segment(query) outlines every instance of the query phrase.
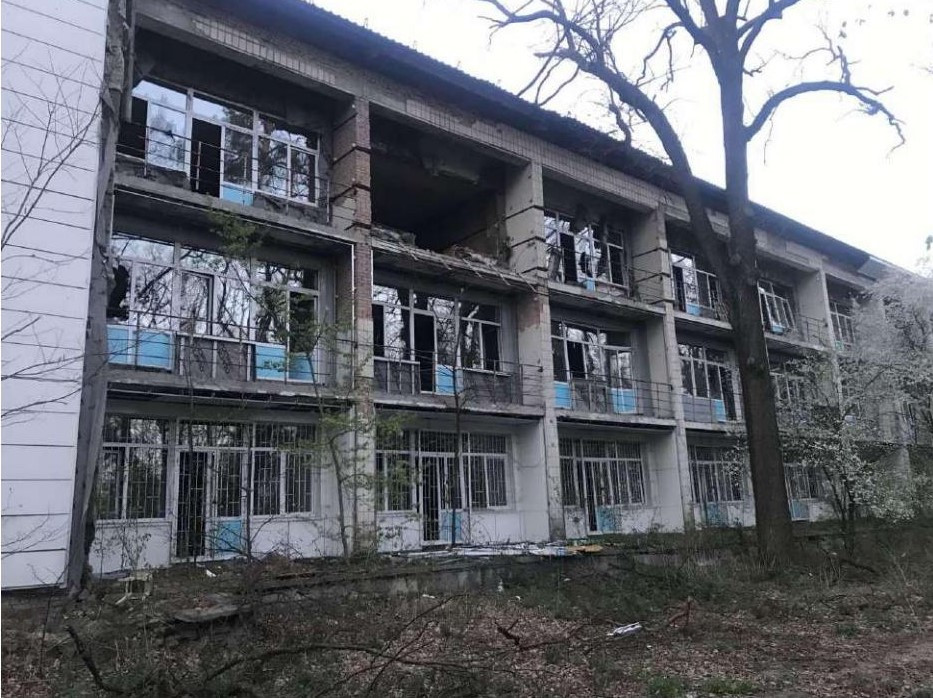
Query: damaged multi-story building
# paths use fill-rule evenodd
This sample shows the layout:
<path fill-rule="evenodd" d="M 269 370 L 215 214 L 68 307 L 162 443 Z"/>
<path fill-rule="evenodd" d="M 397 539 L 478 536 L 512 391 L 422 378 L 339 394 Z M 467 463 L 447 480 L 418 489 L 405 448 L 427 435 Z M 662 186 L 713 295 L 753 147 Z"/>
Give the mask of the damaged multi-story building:
<path fill-rule="evenodd" d="M 749 476 L 732 466 L 743 429 L 742 400 L 718 284 L 689 232 L 686 211 L 666 168 L 575 121 L 556 115 L 300 0 L 132 0 L 127 32 L 107 32 L 104 0 L 86 28 L 97 44 L 65 31 L 80 20 L 44 13 L 39 27 L 62 35 L 57 51 L 105 56 L 106 40 L 127 42 L 127 101 L 113 152 L 87 158 L 87 198 L 92 206 L 95 173 L 113 167 L 106 315 L 106 397 L 97 463 L 81 463 L 78 424 L 87 400 L 69 396 L 67 411 L 54 404 L 32 406 L 30 418 L 4 430 L 4 526 L 26 537 L 51 517 L 62 526 L 56 535 L 24 545 L 4 561 L 4 587 L 61 582 L 69 554 L 87 534 L 77 484 L 94 465 L 93 538 L 85 557 L 94 572 L 275 552 L 300 557 L 339 555 L 363 548 L 395 552 L 447 545 L 554 541 L 603 534 L 754 522 Z M 767 209 L 758 208 L 762 309 L 780 398 L 795 400 L 795 377 L 780 367 L 803 352 L 841 352 L 852 340 L 851 299 L 870 285 L 882 266 L 868 254 Z M 67 317 L 68 332 L 82 338 L 91 301 L 93 225 L 72 230 L 81 279 L 60 296 L 53 280 L 4 305 L 4 311 Z M 787 478 L 793 516 L 802 520 L 824 514 L 818 477 L 790 463 Z M 704 188 L 711 210 L 722 209 L 722 193 L 712 186 Z M 62 3 L 86 19 L 92 2 Z M 57 249 L 48 233 L 40 249 Z"/>

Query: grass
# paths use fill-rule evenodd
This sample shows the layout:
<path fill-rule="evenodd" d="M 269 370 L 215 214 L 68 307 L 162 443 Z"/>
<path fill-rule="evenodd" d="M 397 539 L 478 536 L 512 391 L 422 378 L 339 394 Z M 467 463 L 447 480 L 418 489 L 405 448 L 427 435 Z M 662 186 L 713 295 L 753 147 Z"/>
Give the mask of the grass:
<path fill-rule="evenodd" d="M 80 632 L 106 682 L 133 695 L 351 695 L 612 695 L 670 697 L 725 695 L 767 695 L 806 689 L 807 695 L 918 698 L 929 688 L 929 667 L 933 657 L 933 551 L 931 527 L 918 527 L 865 534 L 855 568 L 834 555 L 832 539 L 804 543 L 798 564 L 771 570 L 738 549 L 712 563 L 708 555 L 692 555 L 690 538 L 679 541 L 685 556 L 671 566 L 646 565 L 627 552 L 518 567 L 535 573 L 505 583 L 503 592 L 475 590 L 462 594 L 320 598 L 297 587 L 262 603 L 230 625 L 188 635 L 175 633 L 171 614 L 179 608 L 210 606 L 219 590 L 235 596 L 258 579 L 310 568 L 280 561 L 263 569 L 244 565 L 216 566 L 217 578 L 184 568 L 158 573 L 154 597 L 115 604 L 121 589 L 104 584 L 82 603 L 65 603 L 41 641 L 46 605 L 38 601 L 32 612 L 4 600 L 4 611 L 16 611 L 3 626 L 3 696 L 101 695 L 63 629 L 66 622 Z M 346 586 L 361 570 L 323 562 L 319 570 Z M 626 637 L 607 637 L 611 627 L 638 621 L 645 630 Z M 233 660 L 234 665 L 216 678 L 204 678 Z"/>

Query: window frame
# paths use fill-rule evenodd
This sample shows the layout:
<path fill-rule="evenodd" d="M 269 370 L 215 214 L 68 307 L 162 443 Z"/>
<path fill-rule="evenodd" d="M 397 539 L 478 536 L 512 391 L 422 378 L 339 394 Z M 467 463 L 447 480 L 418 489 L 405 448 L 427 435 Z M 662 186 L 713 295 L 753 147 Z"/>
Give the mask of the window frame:
<path fill-rule="evenodd" d="M 117 507 L 108 507 L 108 513 L 119 508 L 119 516 L 104 518 L 97 515 L 97 521 L 104 523 L 111 523 L 132 521 L 137 523 L 162 522 L 169 518 L 169 478 L 171 474 L 171 461 L 172 432 L 174 420 L 143 416 L 108 413 L 106 420 L 115 419 L 125 420 L 126 426 L 130 429 L 130 420 L 148 420 L 161 425 L 163 437 L 161 443 L 156 444 L 139 441 L 122 440 L 118 441 L 108 440 L 108 426 L 104 427 L 104 438 L 102 442 L 101 462 L 106 453 L 121 453 L 122 457 L 118 467 L 120 471 L 119 491 L 117 495 Z M 161 515 L 153 516 L 129 516 L 130 508 L 132 454 L 136 451 L 160 451 L 162 455 L 162 466 L 160 482 L 161 495 L 155 498 L 147 497 L 147 501 L 156 500 L 161 502 Z M 101 481 L 98 475 L 94 494 L 96 501 L 100 503 L 100 494 Z M 129 433 L 126 438 L 132 438 Z"/>
<path fill-rule="evenodd" d="M 221 189 L 217 196 L 222 199 L 222 187 L 227 186 L 284 200 L 321 208 L 321 198 L 325 189 L 322 173 L 322 133 L 300 127 L 280 128 L 292 135 L 314 140 L 316 147 L 300 146 L 280 136 L 264 133 L 261 125 L 263 120 L 279 125 L 289 125 L 286 119 L 234 101 L 220 98 L 198 89 L 183 86 L 160 79 L 147 78 L 134 86 L 131 98 L 147 103 L 147 123 L 143 125 L 145 129 L 145 143 L 142 156 L 136 156 L 153 166 L 182 172 L 190 178 L 192 151 L 192 124 L 194 119 L 221 128 L 219 181 Z M 181 136 L 184 146 L 183 168 L 166 167 L 151 161 L 149 154 L 149 136 L 148 107 L 149 103 L 184 114 L 185 131 Z M 260 188 L 259 138 L 286 145 L 286 167 L 288 175 L 288 195 Z M 250 136 L 251 141 L 249 155 L 250 159 L 248 184 L 226 181 L 227 131 Z M 308 197 L 292 195 L 293 177 L 292 150 L 303 153 L 313 158 L 314 166 L 310 176 Z M 200 99 L 206 102 L 239 110 L 251 116 L 251 126 L 247 127 L 198 112 L 195 101 Z M 151 85 L 184 96 L 185 107 L 182 113 L 177 106 L 136 93 L 142 85 Z"/>

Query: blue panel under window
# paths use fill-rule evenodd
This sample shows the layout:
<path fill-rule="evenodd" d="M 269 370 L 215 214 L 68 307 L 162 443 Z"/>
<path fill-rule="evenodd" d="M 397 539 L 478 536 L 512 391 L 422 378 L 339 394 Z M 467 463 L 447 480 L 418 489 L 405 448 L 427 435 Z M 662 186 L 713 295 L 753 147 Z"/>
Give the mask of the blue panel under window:
<path fill-rule="evenodd" d="M 215 522 L 213 548 L 215 554 L 232 554 L 240 553 L 243 549 L 243 543 L 242 520 L 223 520 Z"/>
<path fill-rule="evenodd" d="M 137 355 L 136 365 L 155 368 L 171 369 L 173 364 L 173 335 L 169 332 L 163 331 L 138 329 L 136 333 Z"/>
<path fill-rule="evenodd" d="M 596 289 L 596 283 L 595 279 L 591 278 L 586 278 L 584 281 L 585 288 L 592 291 Z"/>
<path fill-rule="evenodd" d="M 685 302 L 685 309 L 687 313 L 696 316 L 701 316 L 701 308 L 697 303 Z"/>
<path fill-rule="evenodd" d="M 108 346 L 109 362 L 117 364 L 133 364 L 133 359 L 131 348 L 130 335 L 131 331 L 129 327 L 108 325 Z"/>
<path fill-rule="evenodd" d="M 463 511 L 452 512 L 447 511 L 441 513 L 441 528 L 440 532 L 441 540 L 450 541 L 458 543 L 464 542 Z M 453 522 L 453 529 L 450 527 Z M 455 538 L 451 536 L 455 533 Z"/>
<path fill-rule="evenodd" d="M 708 502 L 703 505 L 704 509 L 704 517 L 706 525 L 715 526 L 724 526 L 728 525 L 728 518 L 726 506 L 718 502 Z"/>
<path fill-rule="evenodd" d="M 311 382 L 315 380 L 315 373 L 312 358 L 308 354 L 300 353 L 290 354 L 289 358 L 288 375 L 290 380 Z"/>
<path fill-rule="evenodd" d="M 637 402 L 635 390 L 631 389 L 611 388 L 613 413 L 632 413 L 636 411 Z"/>
<path fill-rule="evenodd" d="M 789 501 L 790 507 L 790 511 L 792 520 L 807 520 L 810 518 L 809 513 L 809 507 L 807 503 L 800 500 L 792 499 Z"/>
<path fill-rule="evenodd" d="M 226 184 L 221 187 L 221 197 L 222 199 L 249 206 L 252 206 L 253 202 L 253 192 L 245 190 Z"/>
<path fill-rule="evenodd" d="M 441 394 L 454 395 L 454 373 L 453 368 L 448 366 L 438 365 L 436 368 L 436 379 L 435 392 Z"/>
<path fill-rule="evenodd" d="M 713 399 L 712 402 L 713 411 L 716 421 L 720 422 L 724 422 L 728 421 L 724 400 L 718 399 Z"/>
<path fill-rule="evenodd" d="M 780 323 L 776 322 L 771 322 L 771 331 L 773 334 L 782 335 L 784 334 L 785 330 L 784 326 Z"/>
<path fill-rule="evenodd" d="M 255 370 L 257 379 L 283 380 L 285 376 L 286 363 L 284 346 L 256 344 L 255 349 Z"/>
<path fill-rule="evenodd" d="M 613 532 L 618 530 L 618 518 L 616 507 L 612 506 L 598 506 L 596 510 L 597 529 L 601 532 Z"/>
<path fill-rule="evenodd" d="M 558 409 L 572 409 L 572 402 L 571 391 L 569 383 L 555 381 L 554 385 L 555 391 L 555 404 Z"/>

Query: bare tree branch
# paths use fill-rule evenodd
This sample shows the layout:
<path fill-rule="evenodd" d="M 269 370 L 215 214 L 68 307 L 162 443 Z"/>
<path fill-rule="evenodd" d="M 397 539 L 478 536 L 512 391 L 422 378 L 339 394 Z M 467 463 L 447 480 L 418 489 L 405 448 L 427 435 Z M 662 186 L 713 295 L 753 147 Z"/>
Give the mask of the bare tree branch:
<path fill-rule="evenodd" d="M 771 96 L 762 106 L 746 129 L 746 136 L 749 141 L 757 134 L 779 106 L 793 98 L 807 93 L 828 92 L 847 95 L 854 98 L 860 103 L 862 111 L 871 116 L 882 114 L 897 134 L 899 140 L 898 147 L 906 142 L 901 122 L 877 97 L 889 91 L 890 88 L 879 90 L 854 85 L 844 82 L 826 80 L 800 83 L 783 89 Z"/>

